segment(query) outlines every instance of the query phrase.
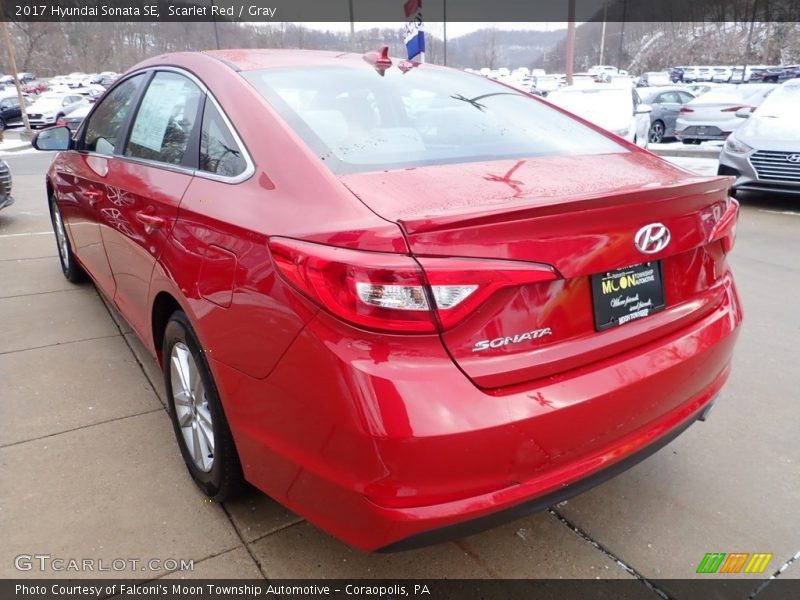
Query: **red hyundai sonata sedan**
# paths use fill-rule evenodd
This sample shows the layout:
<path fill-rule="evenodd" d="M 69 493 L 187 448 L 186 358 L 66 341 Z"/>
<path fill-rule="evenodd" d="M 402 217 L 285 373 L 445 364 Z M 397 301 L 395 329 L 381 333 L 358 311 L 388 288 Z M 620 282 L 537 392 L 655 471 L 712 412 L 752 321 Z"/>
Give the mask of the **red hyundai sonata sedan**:
<path fill-rule="evenodd" d="M 616 474 L 662 446 L 706 414 L 727 377 L 742 312 L 726 257 L 732 246 L 739 205 L 728 196 L 729 178 L 695 176 L 538 99 L 486 79 L 433 65 L 414 65 L 382 56 L 292 51 L 231 50 L 159 56 L 136 66 L 112 86 L 71 138 L 67 127 L 45 129 L 34 142 L 39 149 L 60 150 L 47 174 L 47 190 L 64 276 L 75 282 L 87 275 L 121 312 L 162 366 L 172 422 L 188 471 L 208 496 L 222 502 L 247 481 L 332 534 L 361 549 L 403 549 L 458 535 L 554 504 Z"/>

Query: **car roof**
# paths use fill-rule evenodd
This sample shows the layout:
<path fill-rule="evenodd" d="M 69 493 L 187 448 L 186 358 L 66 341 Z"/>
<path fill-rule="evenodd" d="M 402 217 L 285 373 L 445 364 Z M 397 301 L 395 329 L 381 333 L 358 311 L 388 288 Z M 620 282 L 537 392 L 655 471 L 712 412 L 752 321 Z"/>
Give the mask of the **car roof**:
<path fill-rule="evenodd" d="M 693 96 L 692 92 L 688 89 L 684 87 L 676 86 L 659 86 L 661 87 L 646 88 L 642 88 L 638 90 L 641 93 L 639 94 L 647 97 L 651 97 L 659 95 L 663 93 L 670 92 L 683 92 Z"/>
<path fill-rule="evenodd" d="M 334 65 L 361 59 L 362 54 L 347 53 L 332 51 L 300 50 L 292 49 L 227 49 L 225 50 L 210 50 L 202 53 L 224 62 L 238 70 L 243 71 L 272 68 L 311 66 Z"/>

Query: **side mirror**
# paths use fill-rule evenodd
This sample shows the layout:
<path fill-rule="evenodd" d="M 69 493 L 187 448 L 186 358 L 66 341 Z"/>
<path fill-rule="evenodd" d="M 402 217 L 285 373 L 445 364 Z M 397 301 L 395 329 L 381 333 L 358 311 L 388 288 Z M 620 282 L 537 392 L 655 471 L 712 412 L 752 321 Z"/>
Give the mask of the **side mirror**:
<path fill-rule="evenodd" d="M 642 103 L 637 106 L 635 110 L 635 114 L 650 114 L 653 110 L 651 105 Z"/>
<path fill-rule="evenodd" d="M 63 151 L 71 149 L 71 132 L 69 128 L 65 126 L 58 126 L 46 129 L 39 132 L 33 137 L 31 144 L 35 149 L 43 151 Z"/>
<path fill-rule="evenodd" d="M 737 110 L 735 114 L 736 117 L 745 119 L 750 117 L 753 111 L 754 110 L 750 107 L 742 107 Z"/>

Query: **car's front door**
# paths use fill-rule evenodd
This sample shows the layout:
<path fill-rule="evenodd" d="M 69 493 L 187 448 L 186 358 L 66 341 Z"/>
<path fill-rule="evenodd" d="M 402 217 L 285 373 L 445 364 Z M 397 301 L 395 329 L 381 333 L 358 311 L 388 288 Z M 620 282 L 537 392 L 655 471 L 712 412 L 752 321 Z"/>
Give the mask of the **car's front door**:
<path fill-rule="evenodd" d="M 115 304 L 142 337 L 147 340 L 150 329 L 148 291 L 153 268 L 177 217 L 179 205 L 197 167 L 199 140 L 199 124 L 206 95 L 189 77 L 179 73 L 165 70 L 156 72 L 143 95 L 129 127 L 122 153 L 109 162 L 109 178 L 111 185 L 107 191 L 108 206 L 101 213 L 101 231 L 107 255 L 116 284 Z"/>
<path fill-rule="evenodd" d="M 108 165 L 118 147 L 125 123 L 146 79 L 143 73 L 120 82 L 97 106 L 89 116 L 80 135 L 77 152 L 64 153 L 63 158 L 55 163 L 57 169 L 54 184 L 55 192 L 59 198 L 62 215 L 70 231 L 75 252 L 81 262 L 107 296 L 113 297 L 115 285 L 102 241 L 98 222 L 103 210 L 107 207 L 107 191 L 110 186 Z"/>

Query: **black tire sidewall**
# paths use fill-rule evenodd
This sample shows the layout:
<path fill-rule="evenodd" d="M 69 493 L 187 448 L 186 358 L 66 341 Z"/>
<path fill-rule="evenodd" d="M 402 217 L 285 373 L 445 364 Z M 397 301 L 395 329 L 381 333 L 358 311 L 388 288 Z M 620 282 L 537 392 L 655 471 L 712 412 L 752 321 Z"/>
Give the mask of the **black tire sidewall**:
<path fill-rule="evenodd" d="M 178 311 L 172 315 L 166 327 L 162 349 L 164 382 L 166 393 L 167 407 L 180 451 L 187 468 L 195 482 L 207 496 L 216 499 L 229 496 L 231 486 L 237 483 L 241 476 L 239 463 L 216 386 L 201 345 L 185 313 Z M 182 342 L 189 348 L 204 384 L 208 406 L 212 419 L 212 427 L 214 435 L 214 461 L 210 471 L 204 472 L 196 466 L 183 438 L 182 432 L 177 420 L 171 382 L 171 363 L 170 358 L 172 349 L 177 342 Z"/>
<path fill-rule="evenodd" d="M 61 216 L 61 221 L 64 228 L 64 234 L 66 241 L 68 267 L 65 267 L 61 257 L 61 250 L 56 232 L 55 213 L 57 211 L 61 214 L 55 199 L 52 195 L 49 197 L 51 222 L 56 238 L 58 257 L 60 267 L 65 278 L 72 283 L 79 283 L 85 281 L 87 277 L 85 272 L 77 262 L 69 238 L 66 233 L 66 226 L 63 219 L 63 213 Z"/>
<path fill-rule="evenodd" d="M 651 126 L 650 131 L 648 134 L 648 138 L 655 133 L 657 127 L 661 128 L 660 129 L 660 135 L 659 140 L 655 141 L 656 140 L 651 140 L 652 143 L 659 143 L 663 142 L 665 130 L 664 124 L 659 121 L 655 121 Z"/>

